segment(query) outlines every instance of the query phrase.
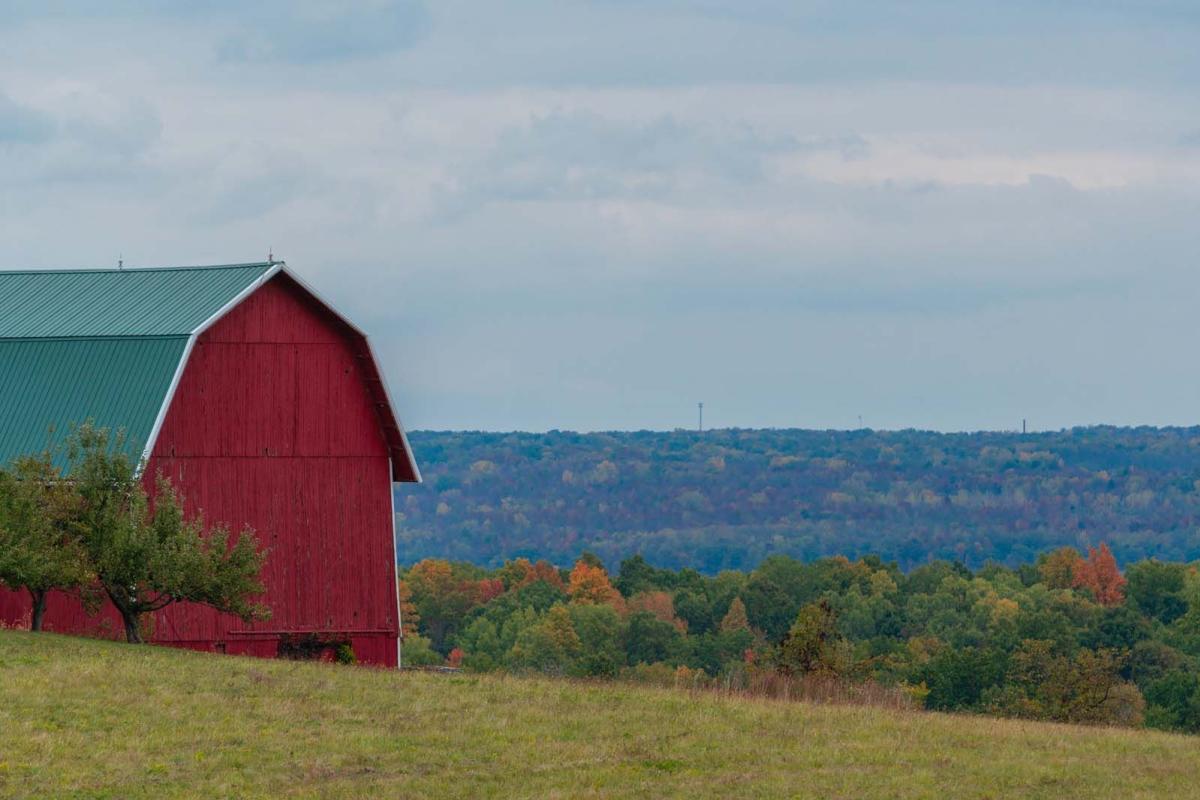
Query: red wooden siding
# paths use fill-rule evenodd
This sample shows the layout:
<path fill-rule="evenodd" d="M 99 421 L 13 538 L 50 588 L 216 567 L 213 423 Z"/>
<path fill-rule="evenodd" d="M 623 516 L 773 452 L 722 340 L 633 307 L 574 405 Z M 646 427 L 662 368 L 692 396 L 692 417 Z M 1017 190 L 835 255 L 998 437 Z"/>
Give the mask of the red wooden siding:
<path fill-rule="evenodd" d="M 371 381 L 376 374 L 361 339 L 283 274 L 269 281 L 197 339 L 150 459 L 147 482 L 160 470 L 184 493 L 187 509 L 213 523 L 253 527 L 270 553 L 263 574 L 271 620 L 250 625 L 199 606 L 175 605 L 155 615 L 155 642 L 207 650 L 274 656 L 280 632 L 320 632 L 350 636 L 360 662 L 396 665 L 397 620 L 389 448 Z M 46 612 L 47 628 L 64 631 L 96 631 L 99 620 L 86 618 L 73 600 L 57 595 Z M 29 601 L 0 592 L 0 619 L 18 619 Z M 122 630 L 110 608 L 100 616 L 110 617 L 113 631 Z"/>

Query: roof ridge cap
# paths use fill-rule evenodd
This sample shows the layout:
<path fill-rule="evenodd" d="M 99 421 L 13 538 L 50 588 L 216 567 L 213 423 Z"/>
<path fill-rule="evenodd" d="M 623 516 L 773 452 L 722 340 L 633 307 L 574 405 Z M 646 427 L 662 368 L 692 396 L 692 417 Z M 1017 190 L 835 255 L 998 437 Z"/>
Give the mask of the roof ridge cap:
<path fill-rule="evenodd" d="M 146 267 L 108 268 L 84 268 L 8 270 L 0 268 L 0 278 L 4 275 L 68 274 L 91 273 L 135 274 L 153 272 L 182 271 L 199 271 L 233 269 L 266 268 L 285 265 L 283 261 L 276 260 L 268 262 L 254 262 L 206 265 L 193 265 Z"/>
<path fill-rule="evenodd" d="M 193 335 L 189 333 L 132 334 L 65 335 L 29 336 L 6 336 L 0 335 L 0 343 L 23 342 L 69 341 L 91 341 L 104 340 L 108 341 L 178 339 L 186 339 Z"/>

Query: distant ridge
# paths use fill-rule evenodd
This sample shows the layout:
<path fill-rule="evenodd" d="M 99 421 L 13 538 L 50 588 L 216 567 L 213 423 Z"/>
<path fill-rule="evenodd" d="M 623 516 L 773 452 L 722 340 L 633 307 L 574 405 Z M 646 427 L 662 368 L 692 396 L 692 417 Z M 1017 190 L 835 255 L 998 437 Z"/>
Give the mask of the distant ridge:
<path fill-rule="evenodd" d="M 567 564 L 586 548 L 612 564 L 639 551 L 653 563 L 671 568 L 690 567 L 709 573 L 728 568 L 748 569 L 775 552 L 802 558 L 875 553 L 908 567 L 933 558 L 952 558 L 976 567 L 990 560 L 1019 564 L 1052 547 L 1108 541 L 1121 562 L 1147 557 L 1180 560 L 1200 559 L 1200 427 L 1170 428 L 1093 426 L 1054 432 L 935 433 L 918 431 L 714 430 L 709 431 L 574 433 L 413 432 L 410 439 L 425 472 L 426 485 L 398 491 L 398 556 L 402 563 L 433 555 L 491 565 L 516 556 L 541 557 Z"/>

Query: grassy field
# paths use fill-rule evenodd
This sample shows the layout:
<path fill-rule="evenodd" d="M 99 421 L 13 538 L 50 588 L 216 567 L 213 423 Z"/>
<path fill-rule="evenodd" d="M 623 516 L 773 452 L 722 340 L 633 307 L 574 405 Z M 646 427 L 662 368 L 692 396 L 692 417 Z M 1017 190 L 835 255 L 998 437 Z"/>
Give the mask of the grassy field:
<path fill-rule="evenodd" d="M 1194 796 L 1200 781 L 1200 739 L 1157 733 L 727 698 L 640 687 L 462 675 L 396 674 L 357 668 L 212 656 L 63 637 L 0 631 L 0 797 L 523 797 L 1130 798 Z"/>

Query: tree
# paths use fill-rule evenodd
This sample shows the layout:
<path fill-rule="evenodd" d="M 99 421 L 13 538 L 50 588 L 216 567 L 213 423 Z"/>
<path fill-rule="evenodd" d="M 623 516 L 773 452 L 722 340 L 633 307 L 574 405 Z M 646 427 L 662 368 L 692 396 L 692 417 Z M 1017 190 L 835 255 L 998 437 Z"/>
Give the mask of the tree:
<path fill-rule="evenodd" d="M 509 659 L 510 651 L 523 630 L 537 624 L 540 618 L 538 611 L 531 607 L 520 605 L 511 593 L 489 605 L 482 614 L 471 620 L 455 638 L 455 644 L 466 652 L 464 664 L 472 670 L 487 671 L 502 668 Z"/>
<path fill-rule="evenodd" d="M 520 588 L 541 580 L 560 590 L 566 589 L 558 569 L 544 559 L 532 564 L 527 558 L 519 558 L 505 563 L 497 574 L 505 589 L 511 590 Z"/>
<path fill-rule="evenodd" d="M 640 593 L 629 599 L 627 606 L 630 612 L 643 611 L 650 613 L 658 619 L 673 625 L 682 634 L 686 634 L 688 629 L 687 623 L 676 616 L 674 604 L 672 597 L 667 591 L 649 591 Z"/>
<path fill-rule="evenodd" d="M 604 570 L 604 566 L 603 561 L 593 552 L 586 550 L 581 553 L 577 561 L 582 562 L 590 566 Z"/>
<path fill-rule="evenodd" d="M 487 603 L 504 593 L 505 587 L 502 581 L 498 578 L 482 578 L 477 585 L 477 603 L 482 605 Z"/>
<path fill-rule="evenodd" d="M 478 581 L 461 574 L 457 569 L 461 567 L 439 559 L 425 559 L 412 566 L 404 578 L 412 592 L 412 599 L 422 624 L 422 632 L 430 638 L 436 651 L 447 653 L 448 644 L 459 629 L 469 611 L 479 604 L 480 588 Z"/>
<path fill-rule="evenodd" d="M 1126 572 L 1128 595 L 1138 609 L 1168 625 L 1187 611 L 1187 603 L 1183 593 L 1187 568 L 1185 564 L 1165 563 L 1151 558 L 1133 564 Z"/>
<path fill-rule="evenodd" d="M 412 590 L 406 581 L 401 578 L 398 582 L 398 599 L 401 622 L 401 636 L 402 640 L 417 636 L 419 631 L 420 615 L 415 605 L 412 601 Z"/>
<path fill-rule="evenodd" d="M 687 625 L 688 631 L 692 633 L 703 633 L 714 629 L 719 622 L 714 616 L 714 604 L 709 595 L 710 586 L 708 581 L 701 576 L 699 586 L 685 586 L 676 590 L 673 595 L 673 603 L 676 616 Z"/>
<path fill-rule="evenodd" d="M 624 661 L 624 654 L 621 647 L 622 620 L 614 609 L 607 605 L 587 605 L 571 604 L 568 608 L 573 626 L 581 642 L 580 652 L 575 664 L 574 675 L 615 677 Z"/>
<path fill-rule="evenodd" d="M 248 527 L 232 538 L 226 526 L 214 526 L 206 532 L 203 518 L 185 519 L 181 499 L 168 480 L 160 475 L 152 504 L 129 458 L 122 453 L 119 439 L 111 445 L 106 431 L 86 425 L 74 432 L 69 445 L 72 490 L 78 493 L 79 508 L 72 523 L 98 583 L 121 616 L 129 643 L 142 642 L 139 624 L 143 616 L 177 602 L 194 602 L 252 621 L 269 617 L 269 610 L 250 598 L 265 591 L 259 576 L 266 555 L 259 550 L 253 533 Z"/>
<path fill-rule="evenodd" d="M 1004 657 L 992 650 L 970 647 L 953 647 L 940 645 L 928 660 L 916 671 L 914 683 L 920 682 L 927 686 L 926 707 L 938 710 L 970 709 L 978 704 L 984 691 L 999 684 L 1004 679 Z"/>
<path fill-rule="evenodd" d="M 584 604 L 604 604 L 611 605 L 619 611 L 624 611 L 624 599 L 611 583 L 604 568 L 581 558 L 576 564 L 570 575 L 568 585 L 568 594 L 573 602 Z"/>
<path fill-rule="evenodd" d="M 1115 651 L 1105 648 L 1095 650 L 1081 649 L 1072 657 L 1054 653 L 1052 642 L 1026 639 L 1012 657 L 1009 673 L 1010 683 L 1024 693 L 1026 699 L 1022 705 L 1027 715 L 1064 722 L 1140 725 L 1145 703 L 1136 688 L 1121 681 L 1119 673 L 1122 660 Z"/>
<path fill-rule="evenodd" d="M 740 597 L 735 597 L 731 603 L 728 611 L 723 618 L 720 624 L 720 632 L 725 633 L 742 630 L 749 631 L 750 627 L 745 606 Z"/>
<path fill-rule="evenodd" d="M 1074 568 L 1073 588 L 1090 590 L 1097 603 L 1106 606 L 1118 605 L 1124 601 L 1124 587 L 1127 581 L 1120 572 L 1113 555 L 1106 544 L 1102 543 L 1099 548 L 1089 548 L 1088 559 L 1077 561 Z"/>
<path fill-rule="evenodd" d="M 614 583 L 624 596 L 630 597 L 640 592 L 671 588 L 673 575 L 669 570 L 659 570 L 648 563 L 640 553 L 621 561 L 617 578 Z"/>
<path fill-rule="evenodd" d="M 661 621 L 648 612 L 640 611 L 630 615 L 625 633 L 625 648 L 627 663 L 632 667 L 640 663 L 652 664 L 669 660 L 681 637 L 677 629 L 669 623 Z"/>
<path fill-rule="evenodd" d="M 1056 589 L 1064 589 L 1071 588 L 1074 584 L 1077 565 L 1082 561 L 1082 557 L 1076 549 L 1071 547 L 1061 547 L 1039 558 L 1038 571 L 1042 580 L 1048 587 Z"/>
<path fill-rule="evenodd" d="M 1173 670 L 1151 684 L 1146 693 L 1146 699 L 1151 705 L 1147 721 L 1150 726 L 1194 732 L 1200 732 L 1200 676 L 1189 670 Z"/>
<path fill-rule="evenodd" d="M 32 601 L 31 630 L 41 631 L 47 596 L 51 590 L 78 590 L 91 582 L 91 574 L 84 551 L 70 524 L 77 507 L 77 496 L 52 461 L 51 453 L 47 452 L 40 455 L 18 458 L 8 471 L 0 470 L 0 583 L 29 592 Z"/>
<path fill-rule="evenodd" d="M 1121 651 L 1129 651 L 1139 642 L 1151 637 L 1153 629 L 1149 621 L 1135 609 L 1128 605 L 1105 607 L 1088 628 L 1077 632 L 1077 637 L 1081 645 L 1091 649 L 1111 649 Z"/>
<path fill-rule="evenodd" d="M 405 639 L 403 647 L 403 662 L 405 667 L 436 666 L 442 664 L 444 660 L 442 656 L 434 651 L 428 638 L 417 635 L 414 635 Z"/>
<path fill-rule="evenodd" d="M 849 666 L 849 653 L 848 644 L 839 634 L 837 628 L 837 616 L 827 601 L 823 600 L 803 606 L 780 649 L 779 666 L 781 672 L 792 674 L 817 672 L 836 676 L 846 672 Z"/>
<path fill-rule="evenodd" d="M 566 674 L 572 667 L 581 650 L 581 641 L 574 628 L 568 609 L 562 605 L 557 605 L 549 610 L 538 623 L 521 631 L 517 637 L 510 656 L 513 666 L 558 675 Z"/>

